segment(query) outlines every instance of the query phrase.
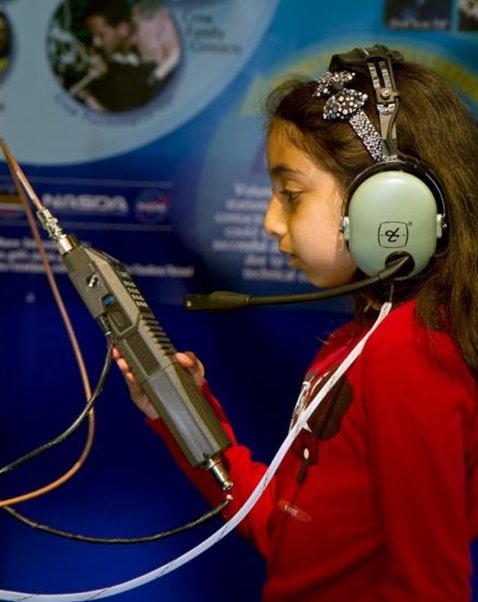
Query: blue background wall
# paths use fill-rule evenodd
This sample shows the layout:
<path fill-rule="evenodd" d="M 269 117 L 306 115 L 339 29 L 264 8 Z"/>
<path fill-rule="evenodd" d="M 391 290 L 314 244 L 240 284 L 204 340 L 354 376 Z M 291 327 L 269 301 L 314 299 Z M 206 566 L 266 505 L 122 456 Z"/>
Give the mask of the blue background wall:
<path fill-rule="evenodd" d="M 145 106 L 119 114 L 98 113 L 81 105 L 65 88 L 53 66 L 60 55 L 54 29 L 63 11 L 76 3 L 56 0 L 5 0 L 0 4 L 9 21 L 12 40 L 9 65 L 0 78 L 0 131 L 41 196 L 69 231 L 124 261 L 177 348 L 194 350 L 206 364 L 208 379 L 227 410 L 241 440 L 254 448 L 256 459 L 270 461 L 287 432 L 288 420 L 307 364 L 325 335 L 347 317 L 345 301 L 313 306 L 261 309 L 225 314 L 186 313 L 181 306 L 183 293 L 229 288 L 258 294 L 308 290 L 298 274 L 288 269 L 260 232 L 260 216 L 269 191 L 264 162 L 260 102 L 277 79 L 291 71 L 318 77 L 332 53 L 382 41 L 439 70 L 463 96 L 474 112 L 478 112 L 478 20 L 465 20 L 454 2 L 435 2 L 432 16 L 389 19 L 392 2 L 344 0 L 329 4 L 326 10 L 315 0 L 170 0 L 168 5 L 181 35 L 182 62 L 165 90 Z M 45 278 L 32 251 L 31 234 L 4 164 L 0 164 L 0 459 L 2 465 L 58 434 L 81 411 L 84 396 L 73 354 Z M 73 479 L 50 494 L 17 506 L 18 510 L 35 520 L 66 530 L 100 536 L 136 536 L 170 529 L 200 515 L 209 508 L 176 468 L 168 454 L 130 402 L 120 375 L 114 368 L 96 408 L 95 444 L 85 465 Z M 102 546 L 72 541 L 37 532 L 0 513 L 0 589 L 45 593 L 73 592 L 105 587 L 148 572 L 199 542 L 221 524 L 215 520 L 188 533 L 154 543 L 125 546 Z M 239 537 L 233 534 L 180 570 L 116 598 L 130 602 L 155 600 L 204 602 L 258 600 L 265 573 L 261 558 Z M 48 483 L 69 468 L 81 451 L 86 431 L 85 426 L 68 441 L 0 480 L 0 498 L 5 499 Z M 99 375 L 105 351 L 104 339 L 52 254 L 51 259 L 93 381 Z"/>

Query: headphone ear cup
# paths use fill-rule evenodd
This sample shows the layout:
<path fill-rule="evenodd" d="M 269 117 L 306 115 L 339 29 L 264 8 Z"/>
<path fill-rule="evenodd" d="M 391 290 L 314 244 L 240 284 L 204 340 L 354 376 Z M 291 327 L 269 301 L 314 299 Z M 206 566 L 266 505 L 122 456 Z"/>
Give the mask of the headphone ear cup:
<path fill-rule="evenodd" d="M 368 170 L 359 176 L 352 184 L 347 196 L 347 212 L 343 226 L 344 236 L 353 259 L 361 271 L 370 276 L 374 276 L 385 267 L 390 256 L 397 253 L 408 253 L 414 261 L 414 269 L 406 278 L 416 275 L 425 268 L 436 251 L 437 241 L 442 235 L 442 215 L 438 213 L 435 195 L 423 178 L 402 169 L 393 169 L 387 165 L 380 170 L 380 166 L 374 165 L 370 176 Z"/>

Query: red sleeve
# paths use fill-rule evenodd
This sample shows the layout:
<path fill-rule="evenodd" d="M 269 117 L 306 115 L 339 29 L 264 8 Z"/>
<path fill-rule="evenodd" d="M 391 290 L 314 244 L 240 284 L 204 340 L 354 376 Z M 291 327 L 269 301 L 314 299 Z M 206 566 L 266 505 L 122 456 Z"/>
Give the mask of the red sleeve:
<path fill-rule="evenodd" d="M 432 358 L 428 346 L 385 329 L 369 341 L 363 355 L 361 380 L 370 436 L 371 461 L 377 486 L 376 492 L 388 548 L 388 571 L 384 577 L 381 601 L 392 602 L 455 602 L 469 600 L 471 567 L 469 548 L 469 529 L 467 507 L 467 478 L 466 457 L 477 397 L 476 386 L 449 339 L 445 335 L 437 334 L 434 342 L 442 360 Z"/>
<path fill-rule="evenodd" d="M 225 519 L 231 518 L 245 502 L 263 475 L 267 467 L 252 460 L 249 449 L 238 444 L 233 431 L 222 408 L 217 400 L 212 394 L 206 383 L 201 390 L 218 417 L 225 431 L 232 441 L 232 445 L 223 452 L 224 466 L 229 472 L 233 484 L 232 493 L 233 499 L 223 513 Z M 210 471 L 199 468 L 192 468 L 162 420 L 158 419 L 154 420 L 146 420 L 155 432 L 159 434 L 166 444 L 179 466 L 197 488 L 212 505 L 216 506 L 224 500 L 224 494 L 215 478 Z M 267 525 L 272 507 L 274 482 L 272 481 L 251 511 L 238 526 L 238 531 L 250 540 L 263 555 L 267 556 L 269 548 Z"/>

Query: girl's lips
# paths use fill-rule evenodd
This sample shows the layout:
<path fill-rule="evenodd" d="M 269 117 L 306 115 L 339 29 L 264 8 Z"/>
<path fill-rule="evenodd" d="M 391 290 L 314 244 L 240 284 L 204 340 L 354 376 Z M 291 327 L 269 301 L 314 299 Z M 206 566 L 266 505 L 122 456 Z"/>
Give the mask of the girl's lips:
<path fill-rule="evenodd" d="M 279 248 L 279 250 L 285 257 L 288 265 L 292 267 L 297 267 L 297 263 L 298 261 L 297 257 L 293 254 L 284 250 Z"/>

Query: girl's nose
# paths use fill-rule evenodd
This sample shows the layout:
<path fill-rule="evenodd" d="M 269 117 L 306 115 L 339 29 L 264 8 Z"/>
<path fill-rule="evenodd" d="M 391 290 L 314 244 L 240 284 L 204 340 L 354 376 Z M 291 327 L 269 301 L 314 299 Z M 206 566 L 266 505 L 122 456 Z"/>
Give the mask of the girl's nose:
<path fill-rule="evenodd" d="M 285 223 L 283 217 L 283 211 L 280 203 L 274 194 L 273 194 L 270 199 L 264 216 L 263 227 L 266 233 L 270 236 L 276 238 L 280 238 L 283 236 Z"/>

